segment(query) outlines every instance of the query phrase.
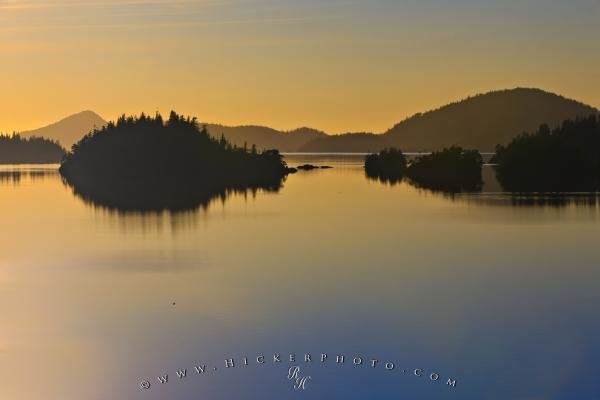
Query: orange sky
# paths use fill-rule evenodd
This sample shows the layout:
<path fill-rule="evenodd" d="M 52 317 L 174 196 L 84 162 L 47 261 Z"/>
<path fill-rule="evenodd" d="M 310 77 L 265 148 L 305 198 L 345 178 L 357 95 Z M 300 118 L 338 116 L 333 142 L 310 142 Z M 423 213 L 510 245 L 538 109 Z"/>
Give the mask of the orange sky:
<path fill-rule="evenodd" d="M 519 86 L 538 87 L 600 107 L 600 54 L 596 40 L 600 35 L 600 3 L 594 0 L 576 0 L 562 4 L 555 0 L 453 0 L 377 0 L 366 2 L 347 0 L 168 0 L 0 0 L 0 131 L 7 132 L 38 127 L 88 108 L 111 120 L 119 114 L 175 110 L 207 121 L 228 124 L 263 124 L 284 129 L 307 125 L 334 133 L 348 131 L 383 131 L 406 116 L 479 92 Z"/>

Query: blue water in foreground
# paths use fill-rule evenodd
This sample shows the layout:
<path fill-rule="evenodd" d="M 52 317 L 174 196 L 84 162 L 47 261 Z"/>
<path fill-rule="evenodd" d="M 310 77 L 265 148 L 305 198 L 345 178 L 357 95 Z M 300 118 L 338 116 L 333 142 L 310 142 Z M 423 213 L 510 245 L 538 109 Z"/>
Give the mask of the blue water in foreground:
<path fill-rule="evenodd" d="M 345 156 L 289 155 L 291 167 L 306 162 L 331 165 L 335 168 L 302 172 L 289 176 L 280 192 L 237 194 L 213 201 L 207 208 L 181 213 L 121 213 L 97 208 L 76 197 L 61 181 L 53 166 L 0 167 L 0 399 L 110 400 L 199 399 L 594 399 L 599 398 L 600 312 L 600 203 L 590 196 L 529 201 L 502 194 L 487 168 L 485 193 L 450 196 L 417 189 L 406 183 L 390 186 L 365 178 L 359 157 Z M 290 367 L 297 366 L 305 388 L 297 391 L 287 373 Z M 160 383 L 159 376 L 168 375 L 168 383 Z M 335 360 L 343 354 L 344 364 Z"/>

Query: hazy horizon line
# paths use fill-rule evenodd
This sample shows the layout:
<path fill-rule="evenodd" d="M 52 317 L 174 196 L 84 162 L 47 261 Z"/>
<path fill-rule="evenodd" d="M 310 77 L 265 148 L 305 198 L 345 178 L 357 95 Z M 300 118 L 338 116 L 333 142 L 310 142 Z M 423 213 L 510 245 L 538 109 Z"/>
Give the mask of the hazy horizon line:
<path fill-rule="evenodd" d="M 554 95 L 583 104 L 600 112 L 600 108 L 594 105 L 583 102 L 559 93 L 532 86 L 515 86 L 507 88 L 488 90 L 468 95 L 422 111 L 410 114 L 395 120 L 389 127 L 383 131 L 341 130 L 333 131 L 317 128 L 308 124 L 297 124 L 292 127 L 284 128 L 276 127 L 266 122 L 242 122 L 244 123 L 207 121 L 201 120 L 197 115 L 182 113 L 187 117 L 196 117 L 201 125 L 216 125 L 229 128 L 252 127 L 259 127 L 271 129 L 281 132 L 290 132 L 301 129 L 309 129 L 318 131 L 330 135 L 334 135 L 355 134 L 359 133 L 379 135 L 385 133 L 396 125 L 419 114 L 424 114 L 438 110 L 449 105 L 457 103 L 479 96 L 497 92 L 510 91 L 521 89 L 528 90 L 537 90 L 549 94 Z M 156 110 L 152 112 L 142 111 L 131 113 L 119 113 L 116 117 L 107 119 L 99 112 L 90 108 L 85 109 L 72 113 L 36 127 L 17 130 L 13 129 L 6 132 L 0 129 L 0 134 L 21 133 L 33 131 L 50 126 L 76 115 L 88 112 L 93 113 L 102 119 L 107 123 L 116 121 L 120 117 L 124 115 L 140 116 L 143 112 L 146 115 L 153 115 L 158 111 L 162 116 L 167 115 L 171 111 L 178 111 L 170 109 L 167 113 Z"/>

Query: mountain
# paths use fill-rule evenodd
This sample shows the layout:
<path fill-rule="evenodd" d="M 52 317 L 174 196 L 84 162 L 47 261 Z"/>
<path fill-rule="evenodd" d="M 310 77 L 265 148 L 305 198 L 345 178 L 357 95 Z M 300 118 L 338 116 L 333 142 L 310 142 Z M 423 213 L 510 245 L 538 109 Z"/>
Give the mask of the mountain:
<path fill-rule="evenodd" d="M 281 131 L 262 126 L 243 126 L 231 127 L 214 124 L 206 124 L 207 130 L 211 136 L 218 138 L 223 134 L 230 143 L 243 147 L 245 142 L 249 148 L 254 143 L 258 149 L 277 149 L 283 152 L 293 152 L 297 151 L 305 144 L 316 139 L 327 137 L 326 133 L 313 129 L 304 127 L 289 131 Z"/>
<path fill-rule="evenodd" d="M 338 135 L 328 135 L 321 131 L 305 128 L 289 132 L 278 131 L 270 128 L 257 126 L 225 127 L 217 125 L 208 125 L 208 131 L 215 136 L 224 134 L 227 139 L 241 146 L 246 142 L 250 145 L 255 142 L 258 148 L 276 148 L 284 152 L 375 152 L 387 147 L 393 146 L 409 152 L 438 150 L 445 147 L 458 146 L 477 149 L 486 152 L 492 152 L 497 144 L 506 144 L 514 137 L 525 131 L 534 131 L 543 123 L 556 127 L 564 120 L 598 113 L 598 109 L 573 100 L 538 89 L 524 88 L 517 88 L 484 93 L 443 106 L 437 109 L 417 114 L 400 122 L 383 134 L 361 133 L 350 133 Z"/>
<path fill-rule="evenodd" d="M 372 152 L 377 152 L 382 149 L 390 147 L 392 145 L 384 135 L 369 133 L 347 133 L 345 134 L 324 136 L 313 140 L 301 146 L 297 151 L 302 152 L 347 152 L 351 153 Z"/>
<path fill-rule="evenodd" d="M 541 124 L 545 123 L 551 126 L 557 126 L 565 120 L 598 113 L 597 109 L 571 99 L 537 89 L 518 88 L 514 89 L 490 92 L 465 99 L 422 114 L 418 114 L 399 123 L 382 135 L 393 145 L 407 151 L 434 150 L 447 146 L 456 145 L 466 148 L 474 148 L 483 151 L 494 151 L 496 144 L 506 144 L 514 137 L 523 132 L 535 131 Z"/>
<path fill-rule="evenodd" d="M 20 132 L 20 135 L 24 137 L 43 137 L 58 141 L 65 148 L 70 149 L 73 143 L 77 142 L 80 138 L 95 128 L 100 128 L 108 123 L 97 114 L 91 111 L 84 111 L 79 113 L 69 116 L 57 122 L 38 129 L 28 131 Z"/>
<path fill-rule="evenodd" d="M 565 97 L 538 89 L 516 88 L 485 93 L 446 105 L 437 109 L 417 114 L 400 122 L 383 134 L 363 133 L 349 133 L 338 135 L 329 135 L 322 131 L 304 127 L 289 131 L 283 131 L 263 126 L 226 126 L 215 124 L 206 124 L 207 130 L 211 136 L 218 138 L 224 135 L 227 140 L 241 147 L 245 142 L 249 148 L 254 143 L 258 149 L 277 149 L 283 152 L 375 152 L 390 146 L 399 148 L 406 152 L 438 150 L 445 147 L 455 146 L 477 149 L 484 152 L 492 152 L 497 144 L 507 144 L 512 138 L 525 131 L 535 131 L 543 123 L 553 127 L 565 120 L 600 113 L 595 108 Z M 84 111 L 42 128 L 21 133 L 23 137 L 40 136 L 56 140 L 67 148 L 95 127 L 100 128 L 107 123 L 93 111 Z"/>

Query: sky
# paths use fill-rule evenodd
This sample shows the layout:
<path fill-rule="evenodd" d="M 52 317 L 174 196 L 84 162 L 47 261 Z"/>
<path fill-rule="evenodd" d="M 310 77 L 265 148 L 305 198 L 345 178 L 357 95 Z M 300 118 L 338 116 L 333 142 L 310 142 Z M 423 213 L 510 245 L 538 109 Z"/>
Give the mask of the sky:
<path fill-rule="evenodd" d="M 473 94 L 511 87 L 538 87 L 600 107 L 600 1 L 593 0 L 297 0 L 0 0 L 0 133 L 40 127 L 71 114 L 90 108 L 109 120 L 121 114 L 175 110 L 205 122 L 216 122 L 229 125 L 260 124 L 286 130 L 305 125 L 334 133 L 353 131 L 383 131 L 406 117 Z"/>

